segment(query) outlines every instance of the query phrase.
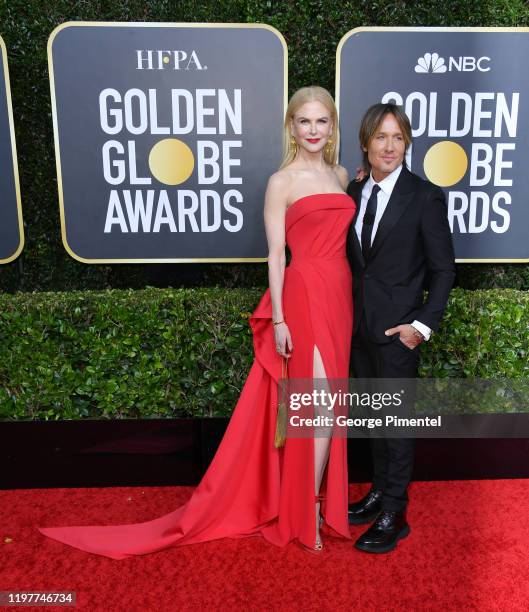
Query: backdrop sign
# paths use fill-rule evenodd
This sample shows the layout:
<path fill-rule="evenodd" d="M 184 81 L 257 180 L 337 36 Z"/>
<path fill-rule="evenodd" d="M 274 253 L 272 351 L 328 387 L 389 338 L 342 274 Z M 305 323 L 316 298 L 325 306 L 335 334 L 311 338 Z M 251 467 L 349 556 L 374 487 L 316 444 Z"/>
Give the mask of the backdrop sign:
<path fill-rule="evenodd" d="M 527 167 L 529 144 L 529 74 L 522 59 L 529 56 L 529 29 L 404 28 L 361 28 L 349 32 L 340 42 L 337 52 L 337 96 L 339 103 L 342 134 L 342 163 L 352 171 L 359 165 L 361 158 L 357 134 L 362 115 L 371 104 L 378 102 L 395 102 L 403 106 L 411 121 L 414 141 L 408 157 L 411 170 L 442 187 L 447 195 L 449 223 L 452 229 L 457 260 L 461 262 L 502 262 L 529 261 L 529 174 Z"/>
<path fill-rule="evenodd" d="M 24 244 L 23 226 L 16 150 L 7 59 L 7 51 L 3 40 L 0 36 L 0 166 L 1 170 L 0 175 L 0 263 L 8 263 L 15 259 L 22 251 Z"/>
<path fill-rule="evenodd" d="M 283 37 L 270 26 L 251 24 L 133 24 L 72 22 L 60 25 L 51 35 L 48 46 L 63 243 L 72 257 L 85 262 L 263 261 L 267 253 L 263 221 L 263 200 L 267 177 L 277 169 L 281 158 L 283 113 L 285 108 L 287 51 Z"/>

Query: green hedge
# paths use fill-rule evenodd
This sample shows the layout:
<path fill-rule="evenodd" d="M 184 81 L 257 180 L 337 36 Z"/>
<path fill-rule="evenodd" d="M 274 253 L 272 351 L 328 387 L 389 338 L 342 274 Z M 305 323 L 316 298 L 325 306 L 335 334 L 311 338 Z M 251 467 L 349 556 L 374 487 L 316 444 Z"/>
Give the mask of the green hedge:
<path fill-rule="evenodd" d="M 228 290 L 214 289 L 121 291 L 0 295 L 0 418 L 19 419 L 173 417 L 180 416 L 223 416 L 231 413 L 251 364 L 252 346 L 248 318 L 260 299 L 261 289 Z M 467 291 L 456 289 L 452 293 L 442 329 L 424 348 L 420 375 L 438 377 L 521 378 L 529 375 L 529 298 L 526 293 L 511 290 Z"/>
<path fill-rule="evenodd" d="M 148 284 L 172 285 L 234 285 L 234 277 L 239 286 L 266 285 L 266 271 L 264 266 L 227 264 L 221 266 L 173 265 L 161 269 L 151 266 L 101 266 L 80 264 L 68 256 L 61 243 L 56 184 L 46 46 L 49 35 L 58 24 L 68 20 L 113 21 L 208 22 L 262 22 L 274 26 L 284 34 L 289 48 L 289 92 L 303 85 L 316 82 L 334 91 L 335 50 L 340 38 L 352 28 L 364 26 L 526 26 L 529 22 L 529 6 L 522 0 L 422 0 L 418 2 L 399 0 L 299 0 L 295 2 L 268 0 L 118 0 L 111 2 L 100 0 L 2 0 L 0 4 L 0 32 L 6 43 L 8 51 L 26 233 L 26 247 L 19 261 L 0 268 L 0 290 L 74 290 L 134 287 L 141 288 Z M 459 284 L 469 288 L 502 287 L 529 288 L 529 266 L 521 264 L 500 265 L 460 266 Z"/>

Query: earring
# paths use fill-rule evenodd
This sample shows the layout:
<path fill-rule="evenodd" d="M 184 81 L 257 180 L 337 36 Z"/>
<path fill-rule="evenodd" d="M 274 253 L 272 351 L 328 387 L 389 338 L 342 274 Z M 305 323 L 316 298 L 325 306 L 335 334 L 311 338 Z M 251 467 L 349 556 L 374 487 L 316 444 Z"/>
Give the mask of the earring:
<path fill-rule="evenodd" d="M 291 147 L 295 150 L 293 151 L 297 152 L 297 144 L 296 140 L 292 135 L 290 141 Z"/>
<path fill-rule="evenodd" d="M 332 137 L 329 137 L 327 142 L 325 146 L 325 149 L 327 154 L 330 154 L 331 152 L 332 145 L 334 141 Z"/>

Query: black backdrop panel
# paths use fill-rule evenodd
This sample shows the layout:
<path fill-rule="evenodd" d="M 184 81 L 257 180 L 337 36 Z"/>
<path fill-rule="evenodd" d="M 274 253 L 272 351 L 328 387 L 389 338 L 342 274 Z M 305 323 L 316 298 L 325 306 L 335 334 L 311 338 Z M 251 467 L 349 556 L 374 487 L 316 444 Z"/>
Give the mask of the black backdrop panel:
<path fill-rule="evenodd" d="M 65 23 L 53 32 L 48 43 L 63 240 L 70 255 L 84 262 L 210 261 L 263 261 L 267 253 L 263 219 L 263 204 L 267 178 L 277 169 L 281 159 L 283 114 L 285 109 L 287 52 L 283 37 L 271 27 L 247 24 L 103 24 Z"/>

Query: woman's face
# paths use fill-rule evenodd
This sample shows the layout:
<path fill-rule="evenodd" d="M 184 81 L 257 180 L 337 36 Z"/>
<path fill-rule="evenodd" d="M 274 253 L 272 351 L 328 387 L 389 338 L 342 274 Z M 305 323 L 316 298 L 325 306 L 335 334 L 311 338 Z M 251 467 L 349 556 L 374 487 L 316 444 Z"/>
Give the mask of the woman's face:
<path fill-rule="evenodd" d="M 319 101 L 314 101 L 303 104 L 295 113 L 291 123 L 291 133 L 299 147 L 311 153 L 317 153 L 323 149 L 332 133 L 332 123 L 330 114 L 327 108 Z"/>

